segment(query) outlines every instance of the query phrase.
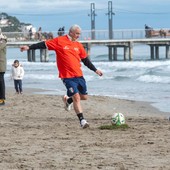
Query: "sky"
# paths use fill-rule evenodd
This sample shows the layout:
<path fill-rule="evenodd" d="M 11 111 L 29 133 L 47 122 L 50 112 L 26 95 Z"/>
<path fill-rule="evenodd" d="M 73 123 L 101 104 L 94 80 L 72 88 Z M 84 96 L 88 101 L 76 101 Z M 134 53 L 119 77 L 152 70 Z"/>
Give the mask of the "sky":
<path fill-rule="evenodd" d="M 37 28 L 41 26 L 43 30 L 48 31 L 55 31 L 60 27 L 65 26 L 66 30 L 72 25 L 76 24 L 80 25 L 82 29 L 87 30 L 91 30 L 91 3 L 94 3 L 95 7 L 95 30 L 108 30 L 108 4 L 109 0 L 53 0 L 0 0 L 0 12 L 4 12 L 12 16 L 16 16 L 21 22 L 30 23 Z M 113 13 L 112 17 L 113 25 L 113 29 L 144 29 L 144 25 L 146 24 L 154 28 L 170 28 L 170 0 L 112 0 L 112 5 Z"/>

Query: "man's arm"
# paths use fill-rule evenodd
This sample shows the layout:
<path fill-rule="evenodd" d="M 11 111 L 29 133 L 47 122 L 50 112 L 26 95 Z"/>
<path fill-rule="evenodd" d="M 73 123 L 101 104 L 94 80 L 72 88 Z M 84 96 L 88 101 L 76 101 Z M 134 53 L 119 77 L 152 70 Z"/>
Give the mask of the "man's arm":
<path fill-rule="evenodd" d="M 96 68 L 89 59 L 87 56 L 86 58 L 85 58 L 81 60 L 84 64 L 86 66 L 91 70 L 93 71 L 100 76 L 104 75 L 103 74 L 100 70 L 96 69 Z"/>
<path fill-rule="evenodd" d="M 85 67 L 86 66 L 91 70 L 95 72 L 97 69 L 96 68 L 89 59 L 88 57 L 85 58 L 80 60 L 84 63 Z"/>
<path fill-rule="evenodd" d="M 35 49 L 46 49 L 47 48 L 45 42 L 43 41 L 35 44 L 33 44 L 29 46 L 21 46 L 20 49 L 22 51 L 30 50 Z"/>

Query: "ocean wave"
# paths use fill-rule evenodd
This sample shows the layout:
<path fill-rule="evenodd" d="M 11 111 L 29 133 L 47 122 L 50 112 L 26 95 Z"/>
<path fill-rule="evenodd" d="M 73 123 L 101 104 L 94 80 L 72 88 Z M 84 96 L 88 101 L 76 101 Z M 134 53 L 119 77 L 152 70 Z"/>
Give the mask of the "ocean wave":
<path fill-rule="evenodd" d="M 130 79 L 130 76 L 116 76 L 114 79 L 117 81 L 127 80 Z"/>
<path fill-rule="evenodd" d="M 37 80 L 55 80 L 59 79 L 59 77 L 58 79 L 56 75 L 42 74 L 26 74 L 24 77 L 24 79 Z"/>
<path fill-rule="evenodd" d="M 136 79 L 139 81 L 147 83 L 156 83 L 169 84 L 170 82 L 170 77 L 164 76 L 149 75 L 142 75 L 144 76 L 140 76 L 140 77 Z"/>

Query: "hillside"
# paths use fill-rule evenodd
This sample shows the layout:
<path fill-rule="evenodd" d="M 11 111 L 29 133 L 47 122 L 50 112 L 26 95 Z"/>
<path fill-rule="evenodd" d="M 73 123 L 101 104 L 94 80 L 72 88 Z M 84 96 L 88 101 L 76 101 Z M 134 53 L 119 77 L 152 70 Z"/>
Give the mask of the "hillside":
<path fill-rule="evenodd" d="M 10 16 L 6 13 L 0 13 L 0 27 L 3 32 L 21 32 L 21 26 L 26 25 L 32 25 L 29 23 L 23 23 L 19 21 L 16 17 Z"/>

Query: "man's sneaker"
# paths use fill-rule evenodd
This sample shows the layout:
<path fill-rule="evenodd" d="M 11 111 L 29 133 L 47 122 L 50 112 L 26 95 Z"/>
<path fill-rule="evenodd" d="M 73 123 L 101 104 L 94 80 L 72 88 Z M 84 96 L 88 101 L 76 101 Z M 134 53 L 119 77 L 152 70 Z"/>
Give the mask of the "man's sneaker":
<path fill-rule="evenodd" d="M 89 127 L 89 123 L 84 119 L 82 119 L 80 123 L 81 127 L 84 128 L 88 128 Z"/>
<path fill-rule="evenodd" d="M 69 97 L 66 95 L 64 95 L 62 99 L 64 103 L 64 106 L 65 110 L 70 111 L 72 107 L 72 102 L 70 105 L 67 101 Z"/>
<path fill-rule="evenodd" d="M 0 99 L 0 106 L 5 105 L 5 100 L 4 99 Z"/>

